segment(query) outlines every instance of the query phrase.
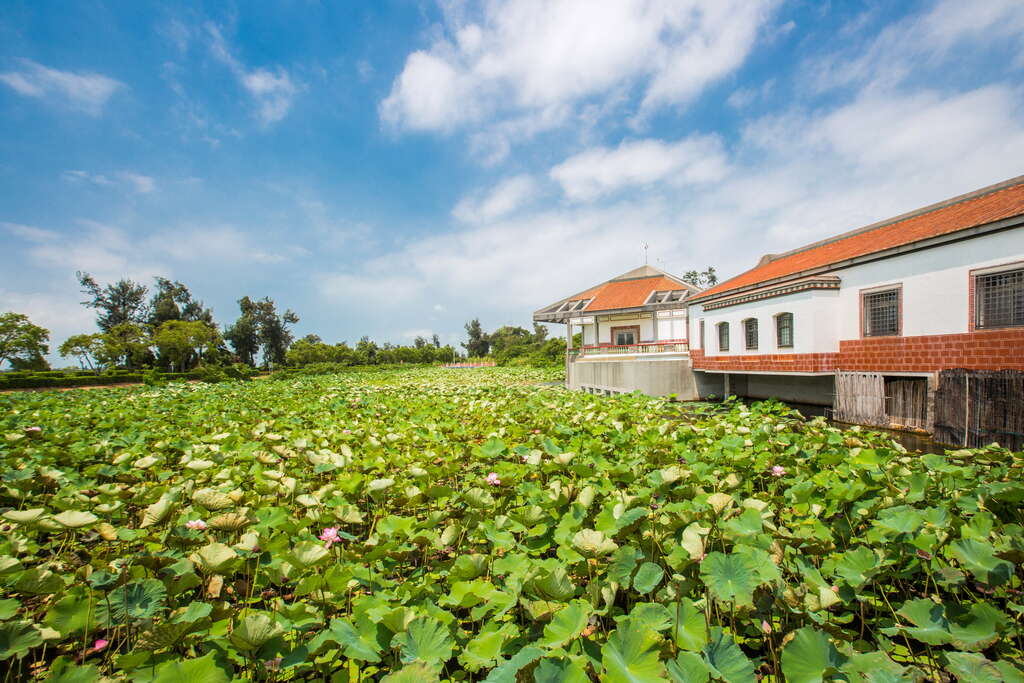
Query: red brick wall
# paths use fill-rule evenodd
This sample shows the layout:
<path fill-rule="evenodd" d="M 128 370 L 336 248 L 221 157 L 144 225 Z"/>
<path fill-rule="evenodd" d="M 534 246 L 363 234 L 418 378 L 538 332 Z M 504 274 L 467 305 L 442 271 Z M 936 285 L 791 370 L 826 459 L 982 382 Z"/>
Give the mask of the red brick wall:
<path fill-rule="evenodd" d="M 874 337 L 841 341 L 839 353 L 801 354 L 770 354 L 735 356 L 705 356 L 701 349 L 690 350 L 693 369 L 732 371 L 737 373 L 750 372 L 830 372 L 836 370 L 874 372 L 931 372 L 952 368 L 987 370 L 1010 369 L 1024 370 L 1024 327 L 995 330 L 979 330 L 972 333 L 907 337 Z"/>
<path fill-rule="evenodd" d="M 909 337 L 878 337 L 841 341 L 837 369 L 847 371 L 929 372 L 952 368 L 963 368 L 981 370 L 1015 369 L 1024 371 L 1024 328 L 1008 328 L 995 330 L 978 330 L 971 333 Z"/>
<path fill-rule="evenodd" d="M 838 353 L 800 354 L 757 354 L 737 356 L 717 356 L 705 357 L 702 350 L 697 349 L 690 351 L 693 369 L 718 370 L 726 370 L 739 373 L 746 372 L 831 372 L 835 370 Z"/>

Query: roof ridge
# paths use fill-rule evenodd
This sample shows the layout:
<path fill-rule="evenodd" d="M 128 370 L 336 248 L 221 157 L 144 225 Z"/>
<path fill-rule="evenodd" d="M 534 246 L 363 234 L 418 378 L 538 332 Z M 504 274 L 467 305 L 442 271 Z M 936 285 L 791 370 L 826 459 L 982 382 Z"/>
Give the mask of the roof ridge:
<path fill-rule="evenodd" d="M 756 268 L 767 263 L 777 261 L 788 256 L 832 243 L 924 215 L 951 206 L 1007 190 L 1024 183 L 1024 174 L 1009 179 L 910 211 L 857 228 L 784 252 L 776 254 L 764 254 L 755 266 Z"/>

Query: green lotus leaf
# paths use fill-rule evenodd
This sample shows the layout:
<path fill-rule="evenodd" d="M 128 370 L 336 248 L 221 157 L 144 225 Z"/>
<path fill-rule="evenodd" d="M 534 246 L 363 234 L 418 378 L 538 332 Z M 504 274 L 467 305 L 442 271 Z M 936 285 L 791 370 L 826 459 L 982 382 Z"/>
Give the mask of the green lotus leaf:
<path fill-rule="evenodd" d="M 39 567 L 34 567 L 21 573 L 14 585 L 16 592 L 40 595 L 57 593 L 63 589 L 65 585 L 64 579 L 50 570 Z"/>
<path fill-rule="evenodd" d="M 731 495 L 723 492 L 719 492 L 708 496 L 708 504 L 710 504 L 715 513 L 720 515 L 724 510 L 734 505 L 736 501 Z"/>
<path fill-rule="evenodd" d="M 435 619 L 428 617 L 421 617 L 411 622 L 405 632 L 396 635 L 391 642 L 391 647 L 399 649 L 400 658 L 405 664 L 418 660 L 435 664 L 442 664 L 451 658 L 455 642 L 446 626 Z"/>
<path fill-rule="evenodd" d="M 616 550 L 608 567 L 606 576 L 609 580 L 619 584 L 624 588 L 628 588 L 631 584 L 631 578 L 639 560 L 643 557 L 643 553 L 638 549 L 631 545 L 623 545 Z"/>
<path fill-rule="evenodd" d="M 100 679 L 99 670 L 95 665 L 75 664 L 69 657 L 62 656 L 55 659 L 50 666 L 49 673 L 46 683 L 94 683 Z"/>
<path fill-rule="evenodd" d="M 584 665 L 572 659 L 561 657 L 557 658 L 543 658 L 534 669 L 533 676 L 534 683 L 589 683 L 591 680 Z"/>
<path fill-rule="evenodd" d="M 47 511 L 43 507 L 23 510 L 10 510 L 3 513 L 2 517 L 7 520 L 18 524 L 31 525 L 36 523 L 47 515 Z"/>
<path fill-rule="evenodd" d="M 515 636 L 516 630 L 512 624 L 506 624 L 500 627 L 495 627 L 492 621 L 483 631 L 467 642 L 458 657 L 459 663 L 472 673 L 487 668 L 493 667 L 501 657 L 501 651 L 506 642 Z"/>
<path fill-rule="evenodd" d="M 859 546 L 855 549 L 844 552 L 841 560 L 836 566 L 836 574 L 846 581 L 852 588 L 859 588 L 869 581 L 880 570 L 881 565 L 876 554 L 865 546 Z"/>
<path fill-rule="evenodd" d="M 636 591 L 643 595 L 647 594 L 654 590 L 660 583 L 664 575 L 664 570 L 660 565 L 650 562 L 644 562 L 637 571 L 633 579 L 633 586 Z"/>
<path fill-rule="evenodd" d="M 420 661 L 416 661 L 403 666 L 400 670 L 390 673 L 381 679 L 381 683 L 435 683 L 440 680 L 439 673 L 436 669 L 426 662 Z"/>
<path fill-rule="evenodd" d="M 191 602 L 185 610 L 178 613 L 177 611 L 173 617 L 173 621 L 177 623 L 185 623 L 192 624 L 210 616 L 213 607 L 209 603 L 197 602 Z"/>
<path fill-rule="evenodd" d="M 579 599 L 571 601 L 554 615 L 550 623 L 544 628 L 543 637 L 537 644 L 542 647 L 553 648 L 563 647 L 571 641 L 579 637 L 587 626 L 591 612 L 590 603 Z"/>
<path fill-rule="evenodd" d="M 733 602 L 738 606 L 753 606 L 753 593 L 758 584 L 756 573 L 745 556 L 734 554 L 727 555 L 716 551 L 708 554 L 701 564 L 700 576 L 714 597 L 722 602 Z"/>
<path fill-rule="evenodd" d="M 674 660 L 669 660 L 666 665 L 670 680 L 674 683 L 705 683 L 710 680 L 711 673 L 703 657 L 693 652 L 680 652 Z"/>
<path fill-rule="evenodd" d="M 96 616 L 96 605 L 90 600 L 87 589 L 79 586 L 70 589 L 67 594 L 55 603 L 47 613 L 43 623 L 65 636 L 72 636 L 92 627 Z"/>
<path fill-rule="evenodd" d="M 228 572 L 236 566 L 240 559 L 238 553 L 227 545 L 217 542 L 213 542 L 204 546 L 188 557 L 190 560 L 206 574 L 223 574 Z"/>
<path fill-rule="evenodd" d="M 51 517 L 52 519 L 63 527 L 76 529 L 88 526 L 100 520 L 96 515 L 83 511 L 67 510 Z"/>
<path fill-rule="evenodd" d="M 368 662 L 381 662 L 380 653 L 382 649 L 374 634 L 366 633 L 359 631 L 349 622 L 343 619 L 332 619 L 329 628 L 319 634 L 309 643 L 310 652 L 319 652 L 326 643 L 332 642 L 338 644 L 345 656 L 351 659 Z"/>
<path fill-rule="evenodd" d="M 980 542 L 973 539 L 964 539 L 953 542 L 950 546 L 950 552 L 963 566 L 982 582 L 992 585 L 1000 585 L 1009 581 L 1013 574 L 1014 569 L 1011 563 L 996 557 L 994 550 L 990 544 Z"/>
<path fill-rule="evenodd" d="M 160 458 L 152 456 L 146 456 L 135 460 L 132 464 L 132 466 L 137 469 L 146 469 L 159 462 L 160 462 Z"/>
<path fill-rule="evenodd" d="M 847 676 L 852 683 L 900 683 L 906 680 L 911 680 L 905 668 L 892 660 L 884 652 L 872 652 L 868 653 L 854 653 L 840 666 L 840 671 Z"/>
<path fill-rule="evenodd" d="M 181 683 L 185 680 L 189 683 L 230 683 L 231 677 L 215 661 L 213 651 L 200 658 L 168 661 L 161 664 L 156 668 L 156 673 L 151 683 Z"/>
<path fill-rule="evenodd" d="M 941 645 L 950 643 L 952 639 L 950 628 L 943 606 L 926 599 L 917 599 L 904 603 L 896 613 L 910 622 L 914 626 L 902 626 L 898 628 L 916 639 L 931 645 Z"/>
<path fill-rule="evenodd" d="M 210 488 L 204 488 L 195 491 L 192 495 L 191 500 L 195 503 L 210 511 L 217 511 L 232 507 L 235 503 L 227 494 Z"/>
<path fill-rule="evenodd" d="M 540 648 L 529 646 L 520 650 L 512 657 L 503 661 L 488 674 L 482 683 L 517 683 L 520 671 L 545 655 L 546 651 Z"/>
<path fill-rule="evenodd" d="M 244 652 L 253 652 L 273 638 L 281 634 L 283 630 L 271 614 L 262 612 L 249 612 L 241 621 L 237 623 L 229 635 L 230 642 L 238 649 Z"/>
<path fill-rule="evenodd" d="M 531 578 L 524 587 L 529 593 L 542 600 L 550 600 L 560 602 L 566 602 L 575 595 L 576 588 L 563 568 L 559 567 L 551 571 L 545 571 Z"/>
<path fill-rule="evenodd" d="M 838 652 L 825 633 L 807 626 L 796 631 L 793 638 L 783 650 L 781 658 L 783 671 L 789 683 L 817 683 L 824 680 L 827 674 L 831 679 L 843 662 Z"/>
<path fill-rule="evenodd" d="M 140 528 L 146 528 L 164 523 L 171 515 L 177 506 L 174 497 L 168 494 L 164 494 L 163 496 L 144 510 L 141 517 Z"/>
<path fill-rule="evenodd" d="M 945 655 L 948 661 L 945 669 L 955 675 L 958 681 L 965 683 L 1002 683 L 1006 680 L 996 663 L 979 654 L 959 652 L 949 652 Z"/>
<path fill-rule="evenodd" d="M 705 646 L 704 651 L 705 658 L 712 675 L 719 678 L 727 683 L 755 683 L 756 679 L 753 662 L 747 657 L 731 637 L 725 634 L 721 628 L 716 627 L 711 630 L 709 643 Z"/>
<path fill-rule="evenodd" d="M 616 543 L 599 531 L 591 529 L 581 529 L 572 538 L 572 546 L 585 557 L 590 558 L 596 558 L 610 554 L 615 551 L 618 547 Z"/>
<path fill-rule="evenodd" d="M 245 528 L 254 522 L 247 514 L 240 512 L 231 512 L 222 514 L 214 517 L 209 520 L 208 525 L 211 529 L 222 531 L 238 531 Z"/>
<path fill-rule="evenodd" d="M 43 643 L 43 637 L 31 622 L 22 621 L 0 623 L 0 661 L 15 657 L 21 657 L 31 649 Z"/>
<path fill-rule="evenodd" d="M 672 632 L 675 644 L 684 650 L 695 652 L 701 651 L 708 644 L 708 629 L 704 611 L 700 609 L 690 600 L 686 598 L 680 598 L 675 605 L 670 605 L 670 611 L 674 625 Z"/>
<path fill-rule="evenodd" d="M 384 496 L 385 492 L 395 484 L 395 480 L 390 478 L 382 478 L 370 481 L 367 486 L 367 490 L 370 496 L 376 500 L 381 500 Z"/>
<path fill-rule="evenodd" d="M 326 548 L 323 542 L 304 541 L 295 545 L 287 555 L 287 559 L 296 566 L 304 569 L 316 566 L 325 562 L 331 555 L 330 551 Z"/>
<path fill-rule="evenodd" d="M 108 607 L 101 602 L 102 608 L 106 607 L 109 611 L 108 618 L 112 623 L 125 624 L 140 620 L 154 617 L 160 610 L 167 591 L 162 582 L 154 579 L 146 579 L 131 582 L 110 591 L 107 601 Z"/>
<path fill-rule="evenodd" d="M 197 627 L 192 623 L 165 622 L 151 627 L 138 636 L 134 649 L 155 651 L 173 647 Z"/>
<path fill-rule="evenodd" d="M 607 641 L 601 649 L 601 660 L 605 676 L 611 681 L 626 683 L 654 683 L 665 679 L 665 668 L 659 657 L 660 639 L 656 632 L 632 621 L 627 620 L 610 634 Z"/>

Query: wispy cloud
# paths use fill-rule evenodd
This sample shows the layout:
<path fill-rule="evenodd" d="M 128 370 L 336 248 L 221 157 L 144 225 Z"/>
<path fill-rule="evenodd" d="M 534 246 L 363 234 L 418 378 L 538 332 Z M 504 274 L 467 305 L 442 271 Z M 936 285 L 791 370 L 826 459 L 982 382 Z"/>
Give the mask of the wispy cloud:
<path fill-rule="evenodd" d="M 271 69 L 263 68 L 250 69 L 233 54 L 219 28 L 210 22 L 205 27 L 210 39 L 210 48 L 212 55 L 226 66 L 255 101 L 257 105 L 257 116 L 263 125 L 269 125 L 280 121 L 287 115 L 298 92 L 298 88 L 293 82 L 287 70 L 280 66 Z"/>
<path fill-rule="evenodd" d="M 62 176 L 66 181 L 74 183 L 87 183 L 103 187 L 125 187 L 134 193 L 145 194 L 153 192 L 156 187 L 156 183 L 153 177 L 130 171 L 123 171 L 110 175 L 91 173 L 78 169 L 63 171 Z"/>
<path fill-rule="evenodd" d="M 93 116 L 98 116 L 112 95 L 125 85 L 119 81 L 98 73 L 63 71 L 45 66 L 30 60 L 20 60 L 22 69 L 0 73 L 0 81 L 24 96 L 49 100 Z"/>
<path fill-rule="evenodd" d="M 520 208 L 536 197 L 538 190 L 537 182 L 529 175 L 523 174 L 505 179 L 483 194 L 477 193 L 462 199 L 454 208 L 452 213 L 458 220 L 469 223 L 480 222 L 489 222 L 506 215 Z"/>

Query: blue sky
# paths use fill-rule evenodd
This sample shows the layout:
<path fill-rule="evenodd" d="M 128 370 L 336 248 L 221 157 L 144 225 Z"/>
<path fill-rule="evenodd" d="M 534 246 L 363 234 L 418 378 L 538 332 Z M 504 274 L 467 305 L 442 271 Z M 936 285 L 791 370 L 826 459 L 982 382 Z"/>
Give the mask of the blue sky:
<path fill-rule="evenodd" d="M 53 347 L 70 334 L 94 329 L 92 313 L 80 306 L 74 271 L 86 269 L 102 281 L 160 275 L 183 281 L 227 324 L 237 316 L 236 298 L 269 296 L 301 315 L 295 332 L 354 342 L 363 334 L 402 344 L 423 333 L 458 343 L 465 320 L 528 326 L 532 310 L 641 264 L 646 241 L 652 264 L 676 273 L 713 264 L 724 277 L 747 269 L 765 252 L 777 252 L 1020 174 L 1024 150 L 1024 4 L 1010 0 L 871 3 L 752 0 L 610 2 L 547 0 L 340 3 L 298 0 L 252 3 L 6 2 L 0 20 L 0 308 L 24 312 L 53 331 Z"/>

